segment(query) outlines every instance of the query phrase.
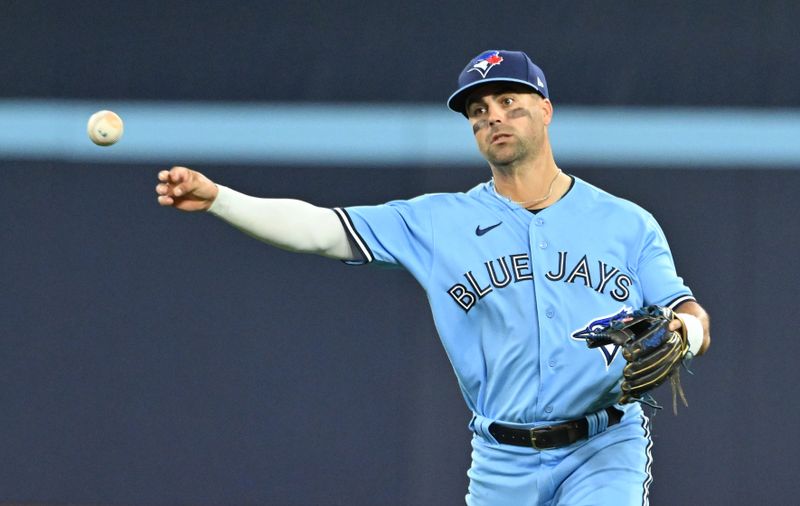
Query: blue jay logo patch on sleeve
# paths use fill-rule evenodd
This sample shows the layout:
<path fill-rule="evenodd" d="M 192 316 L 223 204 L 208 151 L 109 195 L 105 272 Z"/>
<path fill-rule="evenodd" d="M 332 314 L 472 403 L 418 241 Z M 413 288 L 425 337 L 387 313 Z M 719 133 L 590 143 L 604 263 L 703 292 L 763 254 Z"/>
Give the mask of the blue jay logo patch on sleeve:
<path fill-rule="evenodd" d="M 609 326 L 612 321 L 624 318 L 632 313 L 633 309 L 628 306 L 623 306 L 620 310 L 615 313 L 597 318 L 588 322 L 586 326 L 572 333 L 571 338 L 585 342 L 588 336 Z M 619 351 L 619 346 L 615 344 L 609 344 L 595 348 L 602 353 L 607 369 L 611 364 Z"/>

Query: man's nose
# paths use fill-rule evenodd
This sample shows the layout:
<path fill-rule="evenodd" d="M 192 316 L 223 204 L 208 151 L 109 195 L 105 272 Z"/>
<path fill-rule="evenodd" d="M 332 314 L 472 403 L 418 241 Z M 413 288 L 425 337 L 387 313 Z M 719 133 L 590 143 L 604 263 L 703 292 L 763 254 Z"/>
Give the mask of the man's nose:
<path fill-rule="evenodd" d="M 490 105 L 488 109 L 488 113 L 487 117 L 490 127 L 496 124 L 502 122 L 502 111 L 498 106 L 494 105 Z"/>

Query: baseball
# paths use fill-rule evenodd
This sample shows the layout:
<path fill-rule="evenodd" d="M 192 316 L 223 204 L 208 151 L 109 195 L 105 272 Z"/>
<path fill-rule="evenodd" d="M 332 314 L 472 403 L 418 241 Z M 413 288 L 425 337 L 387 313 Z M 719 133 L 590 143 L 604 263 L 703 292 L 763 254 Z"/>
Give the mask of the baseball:
<path fill-rule="evenodd" d="M 122 119 L 114 112 L 107 110 L 102 110 L 93 114 L 89 119 L 87 126 L 87 133 L 92 142 L 100 146 L 109 146 L 115 144 L 122 136 L 124 127 Z"/>

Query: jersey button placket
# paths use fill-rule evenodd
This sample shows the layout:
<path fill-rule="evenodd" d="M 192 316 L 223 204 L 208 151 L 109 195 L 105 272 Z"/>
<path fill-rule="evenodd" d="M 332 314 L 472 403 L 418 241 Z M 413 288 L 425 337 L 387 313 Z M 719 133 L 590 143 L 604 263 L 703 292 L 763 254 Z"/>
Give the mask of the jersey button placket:
<path fill-rule="evenodd" d="M 536 286 L 537 305 L 539 309 L 538 323 L 540 334 L 540 341 L 539 346 L 542 377 L 542 387 L 540 391 L 539 406 L 540 414 L 543 420 L 550 419 L 555 410 L 551 391 L 556 385 L 555 377 L 558 373 L 558 362 L 552 355 L 554 351 L 553 347 L 558 345 L 555 341 L 557 337 L 556 309 L 551 305 L 553 301 L 547 295 L 552 287 L 547 286 L 547 282 L 545 277 L 547 261 L 544 256 L 549 254 L 552 247 L 547 237 L 546 220 L 540 216 L 534 216 L 529 228 L 532 262 L 536 271 L 534 275 L 534 282 Z"/>

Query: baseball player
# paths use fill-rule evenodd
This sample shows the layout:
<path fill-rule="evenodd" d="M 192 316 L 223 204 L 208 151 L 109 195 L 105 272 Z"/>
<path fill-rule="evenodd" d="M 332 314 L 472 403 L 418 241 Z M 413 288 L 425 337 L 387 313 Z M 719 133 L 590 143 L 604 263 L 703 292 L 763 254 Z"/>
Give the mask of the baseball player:
<path fill-rule="evenodd" d="M 449 108 L 463 115 L 471 125 L 478 148 L 487 161 L 493 178 L 463 193 L 432 194 L 381 205 L 326 209 L 296 200 L 254 198 L 217 184 L 184 166 L 159 172 L 158 203 L 187 211 L 206 210 L 255 237 L 280 248 L 328 256 L 352 264 L 396 264 L 408 270 L 426 291 L 440 338 L 455 371 L 465 401 L 471 411 L 472 457 L 466 501 L 468 505 L 647 505 L 652 445 L 645 415 L 639 402 L 620 403 L 624 359 L 617 344 L 587 347 L 585 332 L 645 304 L 672 309 L 677 315 L 668 328 L 684 335 L 688 354 L 701 355 L 709 346 L 709 318 L 677 273 L 665 236 L 653 216 L 634 204 L 611 195 L 563 171 L 555 162 L 547 133 L 554 113 L 543 71 L 520 51 L 492 50 L 474 57 L 460 74 L 457 89 L 448 100 Z"/>

